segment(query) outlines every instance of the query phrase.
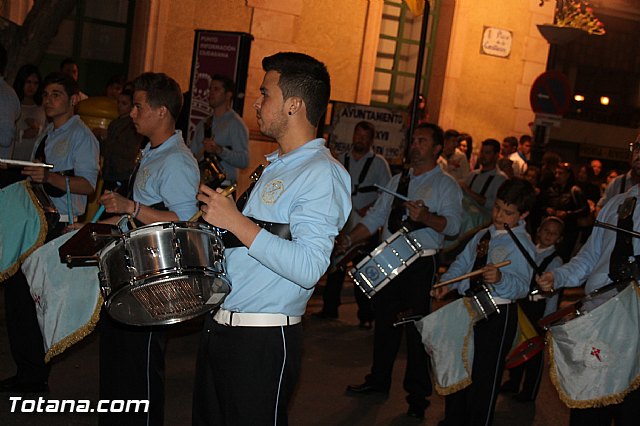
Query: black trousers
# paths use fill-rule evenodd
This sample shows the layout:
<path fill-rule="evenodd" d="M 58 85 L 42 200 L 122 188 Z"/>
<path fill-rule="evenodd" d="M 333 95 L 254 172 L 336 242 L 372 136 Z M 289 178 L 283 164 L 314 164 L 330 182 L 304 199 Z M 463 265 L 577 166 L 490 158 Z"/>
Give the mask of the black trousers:
<path fill-rule="evenodd" d="M 444 424 L 448 426 L 477 425 L 487 426 L 492 424 L 498 391 L 504 368 L 505 359 L 511 347 L 517 328 L 517 307 L 515 303 L 499 305 L 501 313 L 476 323 L 474 327 L 474 357 L 472 367 L 472 383 L 466 388 L 445 397 L 445 419 Z"/>
<path fill-rule="evenodd" d="M 341 303 L 341 293 L 346 273 L 344 269 L 339 268 L 327 275 L 327 279 L 323 295 L 323 313 L 329 316 L 338 316 L 338 308 Z M 374 315 L 371 305 L 371 301 L 357 285 L 353 283 L 355 300 L 358 306 L 357 317 L 361 322 L 374 320 Z"/>
<path fill-rule="evenodd" d="M 539 390 L 542 378 L 544 367 L 544 349 L 537 354 L 519 366 L 512 368 L 509 372 L 509 380 L 519 387 L 524 376 L 524 381 L 522 385 L 521 395 L 531 400 L 535 400 Z M 535 301 L 530 301 L 524 298 L 520 303 L 521 308 L 527 317 L 535 327 L 540 335 L 544 335 L 544 333 L 537 325 L 538 322 L 543 316 L 545 308 L 545 300 Z"/>
<path fill-rule="evenodd" d="M 100 399 L 119 400 L 149 400 L 149 412 L 111 413 L 100 413 L 99 425 L 153 425 L 162 426 L 164 421 L 164 379 L 166 336 L 165 327 L 137 327 L 124 325 L 110 318 L 103 307 L 98 326 L 100 337 L 99 355 L 100 383 Z"/>
<path fill-rule="evenodd" d="M 429 293 L 437 267 L 436 256 L 419 258 L 373 297 L 375 318 L 373 363 L 370 374 L 366 378 L 366 382 L 382 390 L 390 389 L 393 366 L 404 334 L 407 342 L 407 362 L 403 384 L 404 389 L 408 393 L 407 402 L 417 408 L 425 408 L 429 405 L 426 399 L 433 392 L 429 372 L 429 359 L 421 340 L 421 336 L 413 325 L 394 327 L 394 323 L 398 321 L 400 315 L 427 315 L 430 310 L 430 297 Z"/>
<path fill-rule="evenodd" d="M 329 316 L 338 316 L 338 308 L 341 303 L 341 292 L 346 274 L 346 270 L 342 268 L 338 268 L 333 272 L 328 274 L 323 296 L 323 313 Z M 363 291 L 354 283 L 354 295 L 358 307 L 357 316 L 360 322 L 369 322 L 374 320 L 374 316 L 371 299 L 365 295 Z M 375 232 L 369 239 L 365 246 L 362 247 L 361 252 L 352 259 L 354 266 L 367 256 L 367 254 L 374 250 L 378 244 L 379 240 L 379 233 Z"/>
<path fill-rule="evenodd" d="M 193 425 L 227 426 L 232 425 L 288 425 L 287 407 L 300 373 L 302 346 L 302 324 L 277 327 L 231 327 L 218 324 L 212 319 L 211 315 L 207 315 L 198 351 L 193 401 Z"/>
<path fill-rule="evenodd" d="M 3 283 L 5 298 L 5 310 L 9 344 L 11 353 L 17 368 L 16 375 L 19 381 L 24 383 L 47 382 L 51 365 L 44 363 L 45 351 L 41 331 L 37 319 L 36 308 L 25 275 L 19 270 Z"/>
<path fill-rule="evenodd" d="M 570 409 L 570 426 L 610 426 L 614 420 L 613 426 L 636 426 L 640 421 L 640 388 L 627 395 L 622 403 L 599 408 L 579 409 Z"/>
<path fill-rule="evenodd" d="M 37 319 L 36 307 L 25 276 L 19 268 L 16 273 L 2 283 L 5 294 L 5 310 L 9 344 L 12 356 L 17 368 L 16 375 L 19 381 L 24 383 L 47 382 L 50 370 L 50 365 L 44 362 L 45 353 L 43 339 Z M 50 228 L 46 239 L 46 243 L 61 235 L 65 225 L 64 223 L 59 223 L 54 227 Z"/>

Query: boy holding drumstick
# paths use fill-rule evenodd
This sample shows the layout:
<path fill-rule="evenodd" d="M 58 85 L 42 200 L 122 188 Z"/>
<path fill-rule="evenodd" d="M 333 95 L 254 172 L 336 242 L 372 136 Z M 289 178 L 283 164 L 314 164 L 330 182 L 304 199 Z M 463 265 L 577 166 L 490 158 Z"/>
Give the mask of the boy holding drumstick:
<path fill-rule="evenodd" d="M 509 179 L 500 186 L 492 212 L 493 225 L 476 234 L 442 277 L 442 282 L 481 268 L 485 271 L 478 276 L 432 290 L 431 295 L 439 299 L 452 290 L 456 290 L 463 296 L 485 284 L 489 286 L 492 297 L 500 312 L 493 314 L 486 320 L 477 322 L 474 326 L 474 353 L 472 369 L 472 384 L 466 388 L 445 397 L 445 418 L 439 425 L 446 426 L 476 424 L 491 424 L 500 381 L 504 367 L 504 361 L 513 341 L 517 328 L 517 311 L 516 300 L 527 296 L 533 269 L 507 232 L 508 225 L 531 257 L 536 250 L 525 229 L 524 220 L 528 215 L 534 201 L 534 190 L 530 183 L 521 179 Z M 500 269 L 494 265 L 508 258 L 510 264 Z"/>

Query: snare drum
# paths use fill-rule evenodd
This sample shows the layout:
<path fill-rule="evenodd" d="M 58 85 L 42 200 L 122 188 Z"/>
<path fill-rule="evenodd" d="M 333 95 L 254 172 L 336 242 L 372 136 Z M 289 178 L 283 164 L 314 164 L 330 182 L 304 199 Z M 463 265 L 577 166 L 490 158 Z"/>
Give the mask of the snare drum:
<path fill-rule="evenodd" d="M 542 318 L 538 323 L 543 328 L 546 330 L 553 326 L 564 324 L 576 318 L 587 314 L 617 295 L 631 283 L 627 282 L 616 282 L 600 288 L 592 292 L 575 303 L 550 314 Z"/>
<path fill-rule="evenodd" d="M 410 236 L 405 230 L 401 230 L 392 235 L 377 247 L 354 268 L 349 273 L 350 277 L 354 280 L 355 284 L 363 291 L 368 298 L 372 297 L 393 279 L 424 253 L 420 242 Z"/>
<path fill-rule="evenodd" d="M 558 312 L 556 316 L 550 315 L 540 320 L 549 330 L 547 336 L 548 348 L 551 361 L 550 370 L 551 381 L 558 391 L 561 400 L 570 408 L 585 408 L 605 406 L 619 402 L 627 393 L 635 389 L 640 381 L 640 335 L 638 331 L 640 324 L 640 290 L 635 282 L 611 284 L 591 293 L 575 304 Z"/>
<path fill-rule="evenodd" d="M 468 291 L 467 297 L 469 297 L 471 304 L 476 314 L 474 318 L 475 321 L 484 320 L 488 319 L 493 313 L 500 313 L 498 306 L 493 298 L 487 285 L 481 285 L 473 289 Z"/>
<path fill-rule="evenodd" d="M 155 223 L 135 229 L 108 244 L 99 253 L 100 281 L 107 311 L 115 320 L 132 325 L 151 325 L 170 324 L 190 319 L 207 312 L 220 305 L 230 290 L 230 285 L 224 272 L 224 247 L 217 229 L 207 225 L 193 222 Z"/>

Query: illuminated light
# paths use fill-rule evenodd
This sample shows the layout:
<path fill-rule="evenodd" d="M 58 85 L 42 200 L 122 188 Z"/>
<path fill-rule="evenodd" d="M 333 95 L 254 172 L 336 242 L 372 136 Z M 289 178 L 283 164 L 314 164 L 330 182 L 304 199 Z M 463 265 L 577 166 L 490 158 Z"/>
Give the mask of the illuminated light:
<path fill-rule="evenodd" d="M 610 98 L 606 96 L 601 96 L 600 99 L 600 103 L 603 105 L 609 105 L 610 101 Z"/>
<path fill-rule="evenodd" d="M 585 98 L 583 95 L 577 94 L 575 95 L 574 96 L 574 100 L 578 102 L 582 102 L 586 99 Z"/>

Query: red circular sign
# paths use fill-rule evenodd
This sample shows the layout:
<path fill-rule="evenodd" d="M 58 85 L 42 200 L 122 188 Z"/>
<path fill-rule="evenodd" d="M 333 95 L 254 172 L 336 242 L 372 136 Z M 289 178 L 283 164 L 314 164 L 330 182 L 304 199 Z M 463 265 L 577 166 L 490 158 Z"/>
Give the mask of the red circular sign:
<path fill-rule="evenodd" d="M 570 83 L 567 77 L 559 71 L 547 71 L 536 78 L 532 86 L 530 94 L 530 102 L 532 110 L 536 113 L 563 115 L 568 109 L 570 105 L 571 93 Z"/>

